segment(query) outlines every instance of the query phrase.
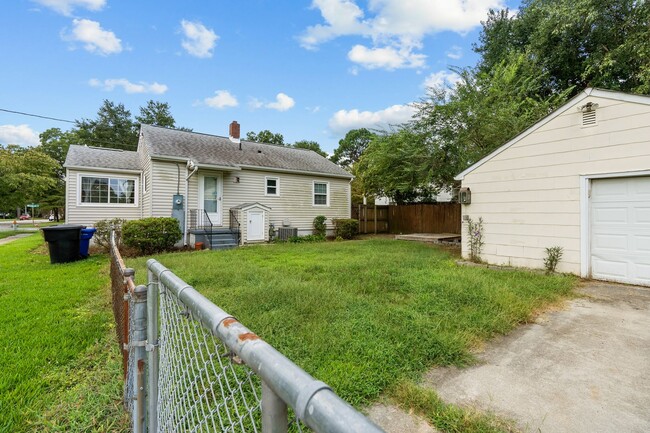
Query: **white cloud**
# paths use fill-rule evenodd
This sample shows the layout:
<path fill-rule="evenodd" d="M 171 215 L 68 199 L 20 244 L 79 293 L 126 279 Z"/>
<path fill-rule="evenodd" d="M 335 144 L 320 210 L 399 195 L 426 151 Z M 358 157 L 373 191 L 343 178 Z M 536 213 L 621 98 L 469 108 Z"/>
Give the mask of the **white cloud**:
<path fill-rule="evenodd" d="M 461 77 L 457 73 L 443 70 L 430 74 L 424 81 L 422 85 L 426 88 L 437 88 L 454 87 L 457 83 L 461 81 Z"/>
<path fill-rule="evenodd" d="M 141 82 L 133 83 L 124 78 L 100 80 L 92 78 L 94 79 L 89 80 L 89 85 L 96 87 L 100 87 L 104 90 L 108 91 L 112 91 L 117 87 L 122 87 L 125 92 L 130 94 L 137 93 L 142 93 L 163 94 L 168 90 L 168 86 L 156 82 L 152 83 Z"/>
<path fill-rule="evenodd" d="M 505 5 L 504 0 L 449 0 L 443 1 L 421 0 L 369 0 L 367 11 L 362 10 L 353 0 L 314 0 L 311 7 L 320 10 L 324 22 L 307 28 L 298 39 L 304 48 L 313 49 L 320 44 L 340 36 L 362 36 L 372 40 L 373 46 L 362 53 L 358 46 L 356 55 L 367 54 L 362 59 L 371 54 L 375 57 L 383 57 L 383 61 L 367 62 L 363 65 L 373 64 L 377 67 L 399 68 L 406 67 L 423 67 L 425 58 L 422 54 L 417 54 L 413 51 L 421 48 L 423 37 L 445 31 L 452 31 L 464 34 L 478 26 L 485 17 L 489 9 L 502 9 Z M 357 58 L 349 55 L 350 60 Z M 404 58 L 400 63 L 399 57 Z"/>
<path fill-rule="evenodd" d="M 283 93 L 278 93 L 276 96 L 276 101 L 265 105 L 266 108 L 273 109 L 280 111 L 286 111 L 293 107 L 295 103 L 294 99 L 287 95 Z"/>
<path fill-rule="evenodd" d="M 308 27 L 304 34 L 299 39 L 302 47 L 309 49 L 314 49 L 319 44 L 343 35 L 356 34 L 363 34 L 370 31 L 366 24 L 361 20 L 364 15 L 363 11 L 351 0 L 314 0 L 312 4 L 312 9 L 319 9 L 323 18 L 326 22 L 325 26 L 320 24 Z"/>
<path fill-rule="evenodd" d="M 264 103 L 257 98 L 251 97 L 253 98 L 250 98 L 249 104 L 248 104 L 251 109 L 258 109 L 263 107 L 264 105 Z"/>
<path fill-rule="evenodd" d="M 63 15 L 70 16 L 75 8 L 82 8 L 93 11 L 100 11 L 105 5 L 107 0 L 31 0 Z"/>
<path fill-rule="evenodd" d="M 112 32 L 102 28 L 99 22 L 86 19 L 73 19 L 73 28 L 71 32 L 67 34 L 62 34 L 62 39 L 74 42 L 80 42 L 84 44 L 84 49 L 90 52 L 102 55 L 106 55 L 120 53 L 122 50 L 121 40 Z"/>
<path fill-rule="evenodd" d="M 199 21 L 194 22 L 182 20 L 181 23 L 183 35 L 186 37 L 182 41 L 182 46 L 190 55 L 201 58 L 209 58 L 213 55 L 212 51 L 214 48 L 219 37 L 212 29 L 208 29 Z"/>
<path fill-rule="evenodd" d="M 348 110 L 339 110 L 329 119 L 329 127 L 332 132 L 339 135 L 344 134 L 351 129 L 366 128 L 373 128 L 380 129 L 392 125 L 402 124 L 410 120 L 417 110 L 409 105 L 394 105 L 383 110 L 373 112 L 369 111 L 360 111 L 356 109 Z"/>
<path fill-rule="evenodd" d="M 348 58 L 353 62 L 359 64 L 368 69 L 372 69 L 381 68 L 391 70 L 399 68 L 419 68 L 424 66 L 425 62 L 426 56 L 422 54 L 414 54 L 410 48 L 405 48 L 397 49 L 393 47 L 373 48 L 368 48 L 362 45 L 356 45 L 348 52 Z"/>
<path fill-rule="evenodd" d="M 237 98 L 230 93 L 229 91 L 225 90 L 217 90 L 214 97 L 205 98 L 203 102 L 207 105 L 214 108 L 222 109 L 228 107 L 235 107 L 239 105 Z"/>
<path fill-rule="evenodd" d="M 462 49 L 460 46 L 454 45 L 446 52 L 447 57 L 448 57 L 455 60 L 461 59 L 463 56 Z"/>
<path fill-rule="evenodd" d="M 7 125 L 0 125 L 0 144 L 14 144 L 24 146 L 38 146 L 40 143 L 38 133 L 30 128 L 27 124 L 15 125 L 5 124 Z"/>

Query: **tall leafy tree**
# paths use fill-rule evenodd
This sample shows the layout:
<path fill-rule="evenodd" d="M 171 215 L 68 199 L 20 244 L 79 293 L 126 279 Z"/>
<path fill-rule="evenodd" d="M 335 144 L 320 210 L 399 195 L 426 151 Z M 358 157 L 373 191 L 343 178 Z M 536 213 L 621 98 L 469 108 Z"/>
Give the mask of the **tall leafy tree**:
<path fill-rule="evenodd" d="M 82 143 L 92 146 L 129 150 L 136 150 L 138 141 L 138 131 L 137 124 L 132 120 L 130 111 L 126 109 L 122 103 L 117 104 L 108 100 L 104 100 L 102 106 L 99 108 L 96 119 L 84 119 L 76 121 L 76 133 Z"/>
<path fill-rule="evenodd" d="M 327 153 L 322 150 L 318 142 L 314 141 L 306 140 L 299 140 L 292 145 L 292 147 L 297 148 L 312 150 L 313 151 L 324 157 L 328 157 Z"/>
<path fill-rule="evenodd" d="M 4 146 L 0 145 L 0 209 L 6 210 L 15 209 L 19 213 L 23 206 L 30 202 L 39 202 L 45 197 L 50 189 L 56 187 L 58 179 L 56 172 L 59 166 L 56 160 L 33 148 L 26 149 L 13 145 Z"/>
<path fill-rule="evenodd" d="M 263 130 L 257 133 L 251 131 L 247 132 L 246 136 L 246 140 L 260 143 L 264 143 L 280 145 L 284 146 L 285 144 L 283 135 L 279 133 L 274 133 L 269 130 Z"/>
<path fill-rule="evenodd" d="M 647 1 L 628 0 L 525 0 L 514 18 L 506 11 L 492 11 L 484 23 L 479 44 L 474 48 L 482 57 L 479 66 L 482 71 L 489 71 L 514 52 L 526 55 L 527 60 L 536 64 L 546 74 L 545 89 L 547 93 L 560 92 L 573 86 L 575 93 L 588 86 L 638 93 L 650 93 L 650 6 Z"/>
<path fill-rule="evenodd" d="M 335 149 L 333 154 L 330 159 L 333 162 L 343 167 L 347 167 L 348 168 L 358 161 L 361 156 L 370 143 L 377 135 L 365 128 L 358 129 L 354 129 L 347 132 L 344 138 L 339 141 L 339 146 Z"/>
<path fill-rule="evenodd" d="M 411 127 L 403 127 L 397 131 L 376 136 L 370 143 L 357 163 L 354 168 L 362 183 L 365 195 L 373 194 L 387 196 L 399 204 L 431 201 L 436 189 L 431 183 L 434 168 L 432 152 L 426 144 L 424 137 Z"/>
<path fill-rule="evenodd" d="M 135 118 L 137 123 L 172 128 L 176 128 L 174 116 L 172 116 L 170 107 L 168 103 L 164 102 L 149 100 L 145 106 L 140 108 L 140 114 Z"/>

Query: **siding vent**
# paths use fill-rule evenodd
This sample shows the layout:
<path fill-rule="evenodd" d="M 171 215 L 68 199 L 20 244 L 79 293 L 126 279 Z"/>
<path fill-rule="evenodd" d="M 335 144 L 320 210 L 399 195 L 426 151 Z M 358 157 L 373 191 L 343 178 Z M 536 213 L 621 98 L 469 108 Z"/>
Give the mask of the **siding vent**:
<path fill-rule="evenodd" d="M 596 110 L 598 107 L 597 103 L 589 102 L 577 108 L 579 112 L 580 111 L 582 115 L 582 127 L 595 126 L 597 123 Z"/>
<path fill-rule="evenodd" d="M 596 125 L 596 112 L 594 111 L 591 111 L 587 112 L 583 112 L 582 115 L 582 125 L 583 127 Z"/>

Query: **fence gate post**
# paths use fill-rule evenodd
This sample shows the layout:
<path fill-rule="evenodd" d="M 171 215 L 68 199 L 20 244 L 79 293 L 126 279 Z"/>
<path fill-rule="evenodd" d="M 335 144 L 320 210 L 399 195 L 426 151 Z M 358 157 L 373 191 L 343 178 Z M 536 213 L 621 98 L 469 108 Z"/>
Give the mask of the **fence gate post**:
<path fill-rule="evenodd" d="M 148 410 L 147 415 L 148 423 L 148 432 L 155 433 L 158 431 L 157 421 L 158 385 L 159 370 L 158 323 L 159 281 L 155 274 L 149 270 L 148 275 L 147 308 L 147 330 L 148 372 Z"/>
<path fill-rule="evenodd" d="M 287 433 L 288 429 L 288 416 L 286 403 L 262 380 L 262 433 Z"/>
<path fill-rule="evenodd" d="M 133 371 L 132 377 L 136 401 L 133 407 L 133 429 L 134 433 L 142 433 L 146 432 L 145 417 L 146 407 L 146 398 L 144 374 L 144 364 L 146 357 L 146 351 L 145 347 L 147 336 L 147 286 L 139 285 L 134 289 L 134 307 L 132 312 L 134 320 L 134 324 L 132 332 L 132 340 L 129 341 L 130 349 L 134 350 L 135 362 L 128 367 Z"/>

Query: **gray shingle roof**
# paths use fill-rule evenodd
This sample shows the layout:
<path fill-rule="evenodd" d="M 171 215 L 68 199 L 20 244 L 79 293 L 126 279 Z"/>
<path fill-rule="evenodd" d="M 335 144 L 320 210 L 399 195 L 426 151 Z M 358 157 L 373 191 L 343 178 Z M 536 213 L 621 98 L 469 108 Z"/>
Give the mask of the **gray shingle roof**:
<path fill-rule="evenodd" d="M 151 156 L 194 160 L 199 164 L 229 167 L 247 166 L 324 174 L 352 178 L 349 173 L 327 159 L 310 150 L 298 149 L 268 144 L 251 142 L 242 140 L 240 149 L 239 144 L 234 143 L 228 138 L 205 134 L 175 130 L 147 125 L 142 125 L 140 145 L 146 145 Z"/>
<path fill-rule="evenodd" d="M 100 168 L 131 170 L 141 170 L 141 165 L 138 152 L 103 148 L 89 147 L 76 145 L 71 145 L 65 160 L 64 167 L 77 167 Z"/>

